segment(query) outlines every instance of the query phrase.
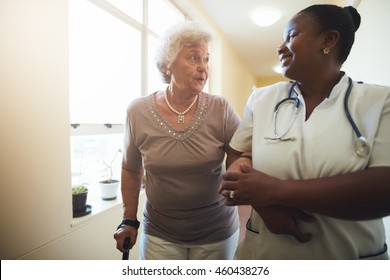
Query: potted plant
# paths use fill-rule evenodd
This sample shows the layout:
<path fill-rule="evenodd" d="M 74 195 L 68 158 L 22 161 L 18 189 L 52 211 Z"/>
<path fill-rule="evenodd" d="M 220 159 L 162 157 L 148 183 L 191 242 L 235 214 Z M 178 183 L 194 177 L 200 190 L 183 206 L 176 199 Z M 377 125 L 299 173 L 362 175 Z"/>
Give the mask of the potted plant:
<path fill-rule="evenodd" d="M 91 206 L 86 204 L 87 199 L 88 189 L 85 184 L 77 184 L 79 185 L 74 185 L 72 188 L 72 203 L 73 217 L 78 217 L 86 215 L 90 213 L 91 211 Z"/>
<path fill-rule="evenodd" d="M 108 164 L 105 160 L 103 162 L 106 168 L 106 178 L 103 180 L 99 182 L 101 192 L 101 196 L 103 200 L 111 200 L 116 199 L 118 193 L 119 185 L 119 180 L 117 180 L 113 179 L 113 167 L 112 167 L 117 154 L 123 152 L 119 148 L 115 153 L 111 161 Z"/>

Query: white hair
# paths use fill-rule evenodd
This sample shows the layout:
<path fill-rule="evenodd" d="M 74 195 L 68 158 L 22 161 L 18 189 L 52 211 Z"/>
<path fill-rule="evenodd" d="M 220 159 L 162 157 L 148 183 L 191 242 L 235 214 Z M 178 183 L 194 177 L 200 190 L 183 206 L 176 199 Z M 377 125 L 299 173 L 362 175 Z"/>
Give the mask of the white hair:
<path fill-rule="evenodd" d="M 175 60 L 179 52 L 184 46 L 193 47 L 199 46 L 202 42 L 209 43 L 212 39 L 212 34 L 203 27 L 197 23 L 192 21 L 183 21 L 169 28 L 164 35 L 160 38 L 155 57 L 157 67 L 160 72 L 165 83 L 170 83 L 171 79 L 170 75 L 166 73 L 169 68 Z"/>

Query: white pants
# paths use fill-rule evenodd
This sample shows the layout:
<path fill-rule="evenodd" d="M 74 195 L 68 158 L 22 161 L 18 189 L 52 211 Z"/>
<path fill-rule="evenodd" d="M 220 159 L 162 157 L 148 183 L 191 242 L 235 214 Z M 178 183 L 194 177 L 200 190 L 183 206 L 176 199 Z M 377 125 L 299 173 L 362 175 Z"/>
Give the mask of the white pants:
<path fill-rule="evenodd" d="M 218 242 L 198 245 L 184 244 L 184 245 L 173 243 L 154 236 L 141 233 L 140 244 L 140 259 L 145 260 L 229 260 L 233 259 L 239 238 L 239 229 L 233 235 L 226 239 Z"/>

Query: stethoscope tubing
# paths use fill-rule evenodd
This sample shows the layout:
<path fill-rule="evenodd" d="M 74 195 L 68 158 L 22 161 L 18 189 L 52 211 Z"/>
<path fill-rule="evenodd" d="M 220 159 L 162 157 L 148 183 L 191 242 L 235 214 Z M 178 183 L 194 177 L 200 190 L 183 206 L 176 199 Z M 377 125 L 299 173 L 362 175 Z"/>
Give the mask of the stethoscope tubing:
<path fill-rule="evenodd" d="M 370 147 L 368 142 L 364 136 L 363 137 L 361 133 L 353 119 L 350 113 L 348 105 L 349 97 L 351 93 L 353 85 L 352 79 L 348 76 L 348 87 L 344 99 L 344 108 L 345 114 L 350 124 L 358 139 L 358 141 L 355 146 L 355 150 L 358 155 L 363 157 L 369 154 Z M 294 88 L 298 83 L 296 80 L 291 86 L 289 90 L 288 97 L 283 99 L 276 104 L 274 110 L 274 137 L 265 137 L 266 140 L 289 141 L 295 139 L 295 137 L 283 138 L 288 132 L 292 128 L 292 123 L 289 129 L 284 133 L 280 136 L 278 135 L 276 127 L 276 121 L 277 117 L 276 116 L 280 106 L 284 103 L 290 101 L 294 101 L 295 112 L 294 110 L 295 116 L 299 109 L 300 105 L 300 101 L 298 97 L 293 97 Z"/>
<path fill-rule="evenodd" d="M 355 133 L 358 138 L 361 138 L 362 136 L 358 128 L 351 115 L 350 114 L 348 103 L 350 94 L 352 90 L 352 84 L 353 86 L 352 79 L 349 77 L 348 79 L 349 83 L 344 99 L 344 108 L 346 116 Z"/>

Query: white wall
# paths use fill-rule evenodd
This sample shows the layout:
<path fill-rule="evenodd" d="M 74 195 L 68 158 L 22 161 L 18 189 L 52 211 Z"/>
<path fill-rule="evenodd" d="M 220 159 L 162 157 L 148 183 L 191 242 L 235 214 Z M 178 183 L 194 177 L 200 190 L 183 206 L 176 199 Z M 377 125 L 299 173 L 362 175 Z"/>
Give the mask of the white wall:
<path fill-rule="evenodd" d="M 70 165 L 70 142 L 68 76 L 68 25 L 67 0 L 0 0 L 0 7 L 0 170 L 1 177 L 0 186 L 0 259 L 120 259 L 121 255 L 115 248 L 113 233 L 122 216 L 122 210 L 120 205 L 75 227 L 71 227 L 72 219 Z"/>
<path fill-rule="evenodd" d="M 6 0 L 0 2 L 0 64 L 1 108 L 0 112 L 1 132 L 1 196 L 0 201 L 1 235 L 0 242 L 1 258 L 16 258 L 60 236 L 69 229 L 71 214 L 70 178 L 69 145 L 69 118 L 68 107 L 63 105 L 68 103 L 67 82 L 67 24 L 66 1 L 41 0 L 37 1 Z"/>
<path fill-rule="evenodd" d="M 390 58 L 389 51 L 390 41 L 389 32 L 390 20 L 388 13 L 390 10 L 390 1 L 386 0 L 361 0 L 357 8 L 361 16 L 361 25 L 355 35 L 355 42 L 348 59 L 345 63 L 343 69 L 347 71 L 350 76 L 355 80 L 360 80 L 369 83 L 380 84 L 390 86 L 390 77 L 389 72 Z"/>

